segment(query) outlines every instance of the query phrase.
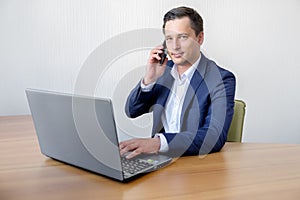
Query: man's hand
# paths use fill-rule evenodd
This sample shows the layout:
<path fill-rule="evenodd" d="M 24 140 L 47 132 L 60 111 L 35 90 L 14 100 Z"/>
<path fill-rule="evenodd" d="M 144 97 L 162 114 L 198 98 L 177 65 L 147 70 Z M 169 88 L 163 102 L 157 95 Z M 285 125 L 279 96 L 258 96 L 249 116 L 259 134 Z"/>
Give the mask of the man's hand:
<path fill-rule="evenodd" d="M 160 76 L 162 76 L 165 70 L 168 59 L 166 58 L 163 64 L 159 64 L 161 57 L 158 55 L 164 52 L 163 48 L 165 48 L 161 45 L 160 45 L 151 50 L 146 69 L 146 73 L 143 79 L 143 84 L 147 85 L 152 83 L 156 81 Z"/>
<path fill-rule="evenodd" d="M 158 137 L 153 137 L 155 138 L 139 139 L 132 139 L 125 141 L 121 142 L 119 146 L 120 148 L 120 154 L 123 155 L 128 152 L 131 151 L 133 151 L 128 155 L 125 157 L 128 159 L 132 158 L 138 155 L 143 153 L 150 154 L 156 153 L 159 151 L 160 147 L 160 138 Z"/>

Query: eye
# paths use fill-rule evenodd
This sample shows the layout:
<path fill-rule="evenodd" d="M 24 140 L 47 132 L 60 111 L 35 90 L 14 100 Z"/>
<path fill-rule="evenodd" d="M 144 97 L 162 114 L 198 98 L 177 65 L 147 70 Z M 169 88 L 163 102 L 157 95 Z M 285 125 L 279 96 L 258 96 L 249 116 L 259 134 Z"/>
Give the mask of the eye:
<path fill-rule="evenodd" d="M 165 39 L 167 42 L 172 41 L 172 38 L 170 37 L 166 37 Z"/>
<path fill-rule="evenodd" d="M 187 40 L 188 38 L 188 36 L 186 35 L 180 35 L 179 38 L 181 40 Z"/>

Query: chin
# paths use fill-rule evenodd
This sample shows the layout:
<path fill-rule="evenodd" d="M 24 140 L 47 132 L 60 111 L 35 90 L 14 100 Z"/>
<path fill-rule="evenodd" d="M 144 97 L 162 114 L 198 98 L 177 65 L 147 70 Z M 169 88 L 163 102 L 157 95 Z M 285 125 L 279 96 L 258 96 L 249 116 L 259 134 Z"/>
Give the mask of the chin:
<path fill-rule="evenodd" d="M 171 58 L 174 63 L 174 64 L 179 65 L 180 65 L 186 62 L 187 61 L 181 58 L 175 58 L 173 57 Z"/>
<path fill-rule="evenodd" d="M 174 58 L 171 60 L 175 63 L 173 64 L 180 65 L 186 65 L 187 64 L 187 60 L 183 59 Z"/>

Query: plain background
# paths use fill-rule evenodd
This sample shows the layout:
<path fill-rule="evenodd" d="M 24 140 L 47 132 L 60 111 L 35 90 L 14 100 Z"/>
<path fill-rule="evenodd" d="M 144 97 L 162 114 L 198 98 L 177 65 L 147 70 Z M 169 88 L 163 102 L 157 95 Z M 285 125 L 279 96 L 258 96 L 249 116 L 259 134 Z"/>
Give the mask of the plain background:
<path fill-rule="evenodd" d="M 300 81 L 298 77 L 300 72 L 299 56 L 300 52 L 300 0 L 243 0 L 203 0 L 191 1 L 167 0 L 162 1 L 122 0 L 103 1 L 95 0 L 0 0 L 0 81 L 0 116 L 30 114 L 24 91 L 28 87 L 65 92 L 72 92 L 79 72 L 87 57 L 101 44 L 117 35 L 133 30 L 147 28 L 160 28 L 162 24 L 162 17 L 171 8 L 183 5 L 195 8 L 204 19 L 205 39 L 202 49 L 206 56 L 215 61 L 219 65 L 230 70 L 236 75 L 237 83 L 236 98 L 244 100 L 247 105 L 243 142 L 296 143 L 300 143 Z M 121 89 L 126 95 L 141 77 L 143 72 L 140 67 L 144 65 L 148 57 L 149 49 L 145 49 L 120 56 L 99 80 L 99 86 L 95 92 L 95 96 L 105 96 L 114 97 L 118 112 L 125 113 L 121 109 L 124 97 L 117 99 L 113 93 L 120 87 L 120 77 L 124 77 Z M 139 126 L 150 127 L 148 118 L 138 122 Z M 126 129 L 128 118 L 119 123 L 121 129 Z M 127 72 L 135 69 L 134 77 L 126 77 Z"/>

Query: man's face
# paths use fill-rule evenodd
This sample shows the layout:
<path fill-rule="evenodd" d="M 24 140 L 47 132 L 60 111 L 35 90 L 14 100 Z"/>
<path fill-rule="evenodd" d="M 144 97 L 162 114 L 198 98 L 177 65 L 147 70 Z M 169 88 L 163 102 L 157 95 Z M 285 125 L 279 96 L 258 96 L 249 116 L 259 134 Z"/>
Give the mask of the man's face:
<path fill-rule="evenodd" d="M 195 31 L 191 28 L 190 23 L 190 19 L 187 17 L 183 17 L 183 18 L 167 21 L 165 25 L 165 36 L 168 53 L 171 58 L 173 62 L 179 66 L 184 66 L 188 67 L 192 65 L 199 57 L 200 53 L 200 46 L 203 42 L 203 31 L 196 37 Z"/>

